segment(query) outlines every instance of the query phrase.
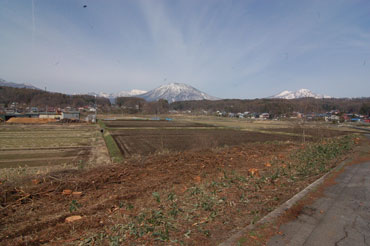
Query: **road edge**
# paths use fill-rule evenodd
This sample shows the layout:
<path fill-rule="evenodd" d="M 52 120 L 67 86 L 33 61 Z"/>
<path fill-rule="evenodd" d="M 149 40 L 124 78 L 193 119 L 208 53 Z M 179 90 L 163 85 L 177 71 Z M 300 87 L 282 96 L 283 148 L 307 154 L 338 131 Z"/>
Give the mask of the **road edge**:
<path fill-rule="evenodd" d="M 301 191 L 285 202 L 279 206 L 274 210 L 255 223 L 247 226 L 239 230 L 226 240 L 217 245 L 220 246 L 232 246 L 236 244 L 240 238 L 244 236 L 246 232 L 253 229 L 258 225 L 266 223 L 273 220 L 277 218 L 296 204 L 302 199 L 309 193 L 323 183 L 328 176 L 338 171 L 353 160 L 353 156 L 343 160 L 343 161 L 334 168 L 316 180 Z"/>

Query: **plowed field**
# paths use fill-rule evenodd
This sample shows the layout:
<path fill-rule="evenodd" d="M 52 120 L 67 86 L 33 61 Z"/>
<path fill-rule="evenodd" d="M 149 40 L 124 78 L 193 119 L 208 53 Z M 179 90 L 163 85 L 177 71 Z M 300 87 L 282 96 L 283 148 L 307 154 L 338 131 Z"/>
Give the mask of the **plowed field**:
<path fill-rule="evenodd" d="M 210 127 L 211 125 L 199 123 L 179 121 L 154 120 L 114 120 L 112 121 L 106 121 L 104 122 L 107 127 L 113 127 L 111 128 L 118 127 L 132 127 L 136 128 L 147 127 Z"/>
<path fill-rule="evenodd" d="M 167 150 L 172 151 L 179 151 L 214 148 L 216 147 L 231 146 L 256 142 L 276 141 L 297 140 L 298 137 L 286 135 L 279 135 L 258 133 L 234 130 L 222 129 L 188 129 L 185 128 L 181 129 L 140 129 L 118 130 L 111 131 L 114 138 L 125 157 L 134 154 L 146 155 Z"/>

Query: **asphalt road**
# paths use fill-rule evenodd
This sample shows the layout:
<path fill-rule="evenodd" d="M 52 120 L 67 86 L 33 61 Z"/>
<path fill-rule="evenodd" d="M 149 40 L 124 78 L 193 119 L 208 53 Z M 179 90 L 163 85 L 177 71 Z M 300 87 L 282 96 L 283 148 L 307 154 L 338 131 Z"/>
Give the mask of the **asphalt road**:
<path fill-rule="evenodd" d="M 339 175 L 336 180 L 336 184 L 326 188 L 323 197 L 318 199 L 312 204 L 305 207 L 297 219 L 281 226 L 279 230 L 283 234 L 275 236 L 269 240 L 267 245 L 272 246 L 288 245 L 327 246 L 333 245 L 338 246 L 346 245 L 350 246 L 365 245 L 370 245 L 370 162 L 363 163 L 344 167 L 344 172 Z"/>

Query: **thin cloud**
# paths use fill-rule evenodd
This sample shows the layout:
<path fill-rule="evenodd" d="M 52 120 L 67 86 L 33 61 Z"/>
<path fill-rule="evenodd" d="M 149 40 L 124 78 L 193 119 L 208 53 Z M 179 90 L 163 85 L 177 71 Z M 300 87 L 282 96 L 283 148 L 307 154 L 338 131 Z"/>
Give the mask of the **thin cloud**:
<path fill-rule="evenodd" d="M 365 1 L 252 1 L 113 1 L 105 2 L 93 1 L 85 8 L 74 0 L 58 3 L 32 0 L 27 2 L 10 1 L 0 3 L 0 27 L 2 31 L 0 51 L 3 57 L 0 63 L 0 77 L 18 82 L 31 82 L 37 86 L 70 93 L 93 91 L 113 92 L 135 88 L 149 90 L 161 84 L 166 77 L 166 82 L 174 81 L 188 83 L 218 97 L 248 98 L 269 96 L 276 93 L 281 89 L 309 88 L 317 92 L 337 96 L 359 96 L 370 93 L 362 88 L 370 75 L 363 63 L 370 58 L 370 26 L 370 4 Z"/>

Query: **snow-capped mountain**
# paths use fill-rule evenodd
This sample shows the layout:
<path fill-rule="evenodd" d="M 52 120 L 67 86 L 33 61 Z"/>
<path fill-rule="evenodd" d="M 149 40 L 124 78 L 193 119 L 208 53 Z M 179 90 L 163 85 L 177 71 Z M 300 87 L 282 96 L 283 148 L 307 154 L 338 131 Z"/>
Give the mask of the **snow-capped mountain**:
<path fill-rule="evenodd" d="M 176 101 L 199 100 L 216 100 L 220 99 L 215 97 L 205 94 L 207 93 L 202 92 L 195 88 L 186 84 L 180 83 L 172 83 L 163 85 L 144 94 L 139 95 L 137 96 L 143 98 L 148 101 L 155 101 L 160 99 L 164 99 L 171 103 Z"/>
<path fill-rule="evenodd" d="M 5 80 L 1 79 L 0 80 L 0 86 L 4 86 L 16 88 L 20 88 L 35 89 L 39 90 L 40 89 L 30 84 L 22 83 L 23 84 L 19 83 L 9 82 Z"/>
<path fill-rule="evenodd" d="M 130 91 L 123 91 L 116 93 L 107 93 L 103 92 L 97 93 L 91 92 L 87 94 L 90 95 L 100 97 L 108 98 L 125 97 L 131 97 L 146 93 L 147 91 L 140 90 L 134 89 Z"/>
<path fill-rule="evenodd" d="M 135 89 L 134 89 L 130 91 L 122 91 L 118 93 L 113 93 L 114 97 L 131 97 L 143 94 L 147 92 L 147 91 Z"/>
<path fill-rule="evenodd" d="M 333 98 L 331 97 L 326 95 L 318 94 L 313 92 L 308 89 L 300 89 L 296 91 L 288 91 L 288 90 L 280 92 L 280 93 L 270 97 L 269 98 L 291 99 L 303 98 L 305 98 L 309 97 L 318 99 L 329 98 Z"/>

